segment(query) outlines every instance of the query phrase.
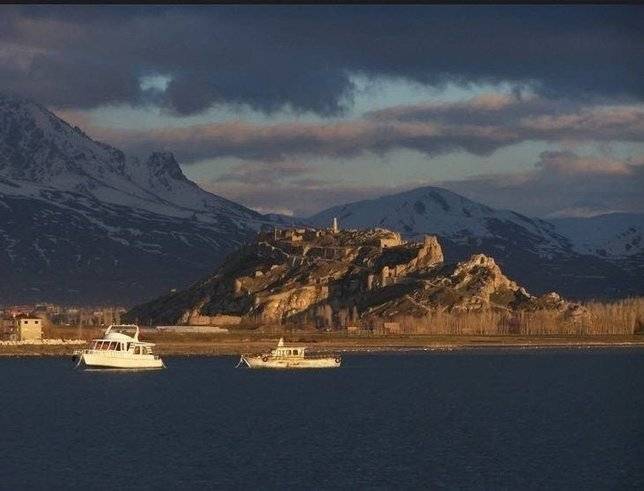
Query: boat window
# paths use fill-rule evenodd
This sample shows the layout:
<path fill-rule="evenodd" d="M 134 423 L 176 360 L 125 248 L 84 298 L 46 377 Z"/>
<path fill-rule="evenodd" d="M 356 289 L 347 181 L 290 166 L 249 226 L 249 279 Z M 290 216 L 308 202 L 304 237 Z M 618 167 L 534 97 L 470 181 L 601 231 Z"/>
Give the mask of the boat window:
<path fill-rule="evenodd" d="M 141 354 L 141 348 L 138 346 L 137 345 L 134 349 L 134 354 Z"/>
<path fill-rule="evenodd" d="M 298 355 L 298 350 L 293 350 L 293 355 Z"/>
<path fill-rule="evenodd" d="M 117 351 L 121 351 L 121 344 L 119 341 L 117 344 L 116 342 L 115 350 Z"/>

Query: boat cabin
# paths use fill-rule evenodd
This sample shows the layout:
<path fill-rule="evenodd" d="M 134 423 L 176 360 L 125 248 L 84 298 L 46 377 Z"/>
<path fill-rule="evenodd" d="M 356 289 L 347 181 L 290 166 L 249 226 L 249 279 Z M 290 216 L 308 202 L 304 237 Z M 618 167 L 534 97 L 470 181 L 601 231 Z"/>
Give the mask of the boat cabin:
<path fill-rule="evenodd" d="M 94 340 L 91 345 L 90 349 L 98 351 L 130 351 L 134 354 L 152 354 L 151 347 L 148 343 L 116 341 L 107 339 L 103 339 L 99 340 Z"/>
<path fill-rule="evenodd" d="M 305 358 L 305 347 L 286 346 L 284 344 L 283 338 L 281 338 L 276 349 L 271 350 L 271 355 L 275 357 L 301 358 Z"/>
<path fill-rule="evenodd" d="M 138 326 L 132 325 L 123 325 L 119 326 L 110 326 L 102 339 L 94 339 L 90 349 L 96 351 L 128 352 L 135 355 L 151 355 L 154 344 L 139 341 L 138 338 L 139 331 Z M 134 333 L 131 337 L 123 332 L 123 328 L 136 328 Z"/>

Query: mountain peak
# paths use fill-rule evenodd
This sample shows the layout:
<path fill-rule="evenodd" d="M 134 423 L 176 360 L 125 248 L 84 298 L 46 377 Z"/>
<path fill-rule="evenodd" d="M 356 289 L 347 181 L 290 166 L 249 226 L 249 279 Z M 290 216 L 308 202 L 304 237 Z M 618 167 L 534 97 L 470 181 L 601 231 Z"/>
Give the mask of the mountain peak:
<path fill-rule="evenodd" d="M 143 159 L 130 156 L 111 146 L 94 140 L 38 103 L 18 96 L 0 94 L 0 270 L 5 281 L 0 282 L 0 297 L 17 301 L 55 299 L 66 301 L 132 301 L 195 280 L 253 235 L 254 231 L 273 220 L 204 190 L 185 176 L 173 154 L 159 151 Z"/>
<path fill-rule="evenodd" d="M 94 140 L 77 128 L 71 126 L 40 104 L 19 96 L 4 94 L 0 96 L 0 177 L 18 184 L 22 182 L 31 193 L 39 193 L 43 189 L 76 193 L 104 202 L 135 207 L 158 213 L 184 216 L 193 212 L 206 213 L 203 219 L 216 221 L 239 219 L 243 222 L 259 220 L 264 221 L 258 214 L 242 206 L 205 191 L 185 176 L 173 154 L 168 152 L 155 152 L 145 159 L 127 156 L 121 151 L 106 144 Z"/>
<path fill-rule="evenodd" d="M 69 180 L 70 176 L 99 179 L 109 173 L 124 174 L 126 169 L 125 157 L 122 152 L 104 144 L 92 140 L 77 127 L 73 127 L 36 102 L 18 96 L 2 94 L 0 98 L 0 174 L 6 177 L 48 184 L 54 181 L 66 181 L 76 186 L 80 184 L 77 180 Z"/>
<path fill-rule="evenodd" d="M 187 180 L 174 156 L 172 152 L 153 152 L 147 159 L 146 164 L 150 170 L 152 176 L 159 178 L 164 176 L 168 176 L 174 179 L 181 180 Z"/>

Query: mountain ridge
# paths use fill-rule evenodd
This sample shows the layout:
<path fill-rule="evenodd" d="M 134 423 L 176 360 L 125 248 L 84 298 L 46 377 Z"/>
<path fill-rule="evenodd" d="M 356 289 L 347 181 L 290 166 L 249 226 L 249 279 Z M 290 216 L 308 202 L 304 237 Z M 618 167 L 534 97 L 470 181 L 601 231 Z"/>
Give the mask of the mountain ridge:
<path fill-rule="evenodd" d="M 71 126 L 37 103 L 24 99 L 0 95 L 0 246 L 0 268 L 6 281 L 0 285 L 0 300 L 5 302 L 52 301 L 71 303 L 123 303 L 128 305 L 195 281 L 231 251 L 237 248 L 263 227 L 280 225 L 285 219 L 264 216 L 241 205 L 205 191 L 185 176 L 173 155 L 167 152 L 155 152 L 145 159 L 130 157 L 118 149 L 92 139 L 79 129 Z"/>
<path fill-rule="evenodd" d="M 227 199 L 207 192 L 186 177 L 172 152 L 155 152 L 145 158 L 132 157 L 107 144 L 95 140 L 34 101 L 0 94 L 0 271 L 7 280 L 0 285 L 0 302 L 51 301 L 70 303 L 120 303 L 130 305 L 189 284 L 208 274 L 224 257 L 254 237 L 261 229 L 287 226 L 295 223 L 327 226 L 333 217 L 338 217 L 342 227 L 368 228 L 380 225 L 402 233 L 407 239 L 420 239 L 424 234 L 438 235 L 445 244 L 446 261 L 461 261 L 481 252 L 493 256 L 508 273 L 537 293 L 556 289 L 571 298 L 614 297 L 641 294 L 644 290 L 644 254 L 642 250 L 642 225 L 625 224 L 606 225 L 607 237 L 599 236 L 588 242 L 593 225 L 575 225 L 571 221 L 534 219 L 509 210 L 497 210 L 444 189 L 430 186 L 368 200 L 332 207 L 306 219 L 259 213 Z"/>
<path fill-rule="evenodd" d="M 543 219 L 528 217 L 510 210 L 497 210 L 466 198 L 449 190 L 431 186 L 426 186 L 369 200 L 363 200 L 329 208 L 308 218 L 307 222 L 317 226 L 327 223 L 336 215 L 343 227 L 354 228 L 385 227 L 399 232 L 409 239 L 416 239 L 425 234 L 439 235 L 444 243 L 448 261 L 461 261 L 473 254 L 480 253 L 491 255 L 510 275 L 536 292 L 545 292 L 553 288 L 571 298 L 600 298 L 636 295 L 644 293 L 644 282 L 638 273 L 641 269 L 641 256 L 633 255 L 626 256 L 617 254 L 612 257 L 589 253 L 579 247 L 578 243 L 567 235 L 562 227 Z"/>

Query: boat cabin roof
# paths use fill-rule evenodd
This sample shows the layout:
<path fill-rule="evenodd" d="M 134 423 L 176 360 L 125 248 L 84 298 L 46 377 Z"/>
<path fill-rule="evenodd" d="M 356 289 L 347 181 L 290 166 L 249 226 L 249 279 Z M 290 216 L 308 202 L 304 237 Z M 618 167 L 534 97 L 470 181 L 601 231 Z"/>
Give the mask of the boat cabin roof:
<path fill-rule="evenodd" d="M 281 338 L 276 348 L 271 351 L 274 356 L 296 356 L 303 357 L 306 349 L 306 346 L 286 346 L 284 342 L 283 338 Z"/>
<path fill-rule="evenodd" d="M 123 333 L 117 332 L 109 332 L 108 334 L 104 335 L 103 340 L 110 341 L 135 342 L 136 341 L 134 338 Z"/>
<path fill-rule="evenodd" d="M 104 333 L 103 338 L 94 340 L 94 341 L 121 342 L 129 343 L 141 346 L 146 346 L 151 347 L 155 345 L 154 343 L 143 342 L 138 340 L 139 330 L 139 326 L 132 324 L 124 324 L 120 325 L 110 325 Z M 122 331 L 127 330 L 131 330 L 134 329 L 134 334 L 131 336 Z"/>

